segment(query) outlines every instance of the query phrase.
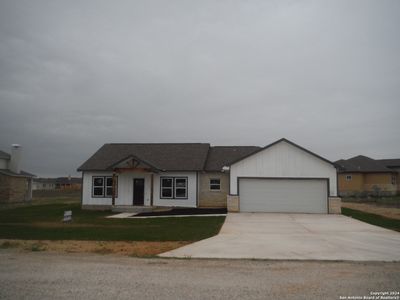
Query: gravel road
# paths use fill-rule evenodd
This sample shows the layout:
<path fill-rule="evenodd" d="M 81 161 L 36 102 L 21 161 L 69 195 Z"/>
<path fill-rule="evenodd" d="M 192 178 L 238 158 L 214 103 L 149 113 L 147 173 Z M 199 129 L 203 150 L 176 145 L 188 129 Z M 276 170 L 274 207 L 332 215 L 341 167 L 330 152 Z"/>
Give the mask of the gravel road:
<path fill-rule="evenodd" d="M 178 299 L 339 299 L 339 296 L 367 296 L 372 291 L 400 291 L 400 263 L 379 263 L 375 262 L 363 263 L 339 262 L 260 261 L 248 260 L 142 259 L 107 255 L 77 254 L 59 254 L 44 252 L 21 253 L 14 250 L 0 250 L 0 299 Z"/>

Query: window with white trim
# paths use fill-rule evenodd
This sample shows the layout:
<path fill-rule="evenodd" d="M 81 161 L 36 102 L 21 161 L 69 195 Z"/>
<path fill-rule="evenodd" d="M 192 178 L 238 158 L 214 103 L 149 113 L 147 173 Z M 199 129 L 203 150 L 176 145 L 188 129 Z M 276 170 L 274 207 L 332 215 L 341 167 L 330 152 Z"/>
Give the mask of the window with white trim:
<path fill-rule="evenodd" d="M 160 198 L 163 199 L 187 199 L 188 197 L 188 178 L 186 177 L 161 177 L 160 180 Z"/>
<path fill-rule="evenodd" d="M 162 198 L 171 199 L 173 198 L 173 177 L 161 177 L 161 193 L 160 197 Z"/>
<path fill-rule="evenodd" d="M 183 178 L 174 178 L 174 185 L 175 189 L 174 195 L 176 199 L 187 199 L 187 178 L 185 177 Z"/>
<path fill-rule="evenodd" d="M 99 197 L 110 198 L 112 197 L 113 186 L 112 181 L 113 176 L 93 176 L 92 181 L 92 197 L 99 198 Z M 117 197 L 118 193 L 118 177 L 115 177 L 115 197 Z"/>
<path fill-rule="evenodd" d="M 352 179 L 352 175 L 346 175 L 346 181 L 351 181 Z"/>
<path fill-rule="evenodd" d="M 209 182 L 210 190 L 213 191 L 220 191 L 221 187 L 221 183 L 219 178 L 211 178 Z"/>
<path fill-rule="evenodd" d="M 397 181 L 396 178 L 397 180 L 396 175 L 392 175 L 391 177 L 391 181 L 392 185 L 396 185 Z"/>
<path fill-rule="evenodd" d="M 93 188 L 92 193 L 93 197 L 104 197 L 104 177 L 93 177 L 93 185 L 92 183 Z"/>

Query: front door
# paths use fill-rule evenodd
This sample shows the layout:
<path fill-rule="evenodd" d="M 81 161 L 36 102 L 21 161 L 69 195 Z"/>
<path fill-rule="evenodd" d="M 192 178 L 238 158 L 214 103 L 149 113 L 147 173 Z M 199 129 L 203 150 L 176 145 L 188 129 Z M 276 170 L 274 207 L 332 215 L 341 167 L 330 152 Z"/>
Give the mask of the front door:
<path fill-rule="evenodd" d="M 144 205 L 144 179 L 142 178 L 135 178 L 133 184 L 133 205 L 136 206 L 140 206 Z"/>

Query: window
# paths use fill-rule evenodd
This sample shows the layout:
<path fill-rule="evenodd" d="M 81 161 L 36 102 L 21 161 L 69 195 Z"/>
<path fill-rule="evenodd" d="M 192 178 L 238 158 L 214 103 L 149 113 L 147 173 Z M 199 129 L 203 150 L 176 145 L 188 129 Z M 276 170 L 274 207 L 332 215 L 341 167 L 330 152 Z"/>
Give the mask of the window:
<path fill-rule="evenodd" d="M 175 178 L 175 198 L 187 199 L 187 178 Z"/>
<path fill-rule="evenodd" d="M 96 197 L 104 197 L 104 177 L 93 177 L 93 196 Z"/>
<path fill-rule="evenodd" d="M 346 181 L 351 181 L 352 179 L 352 175 L 346 175 Z"/>
<path fill-rule="evenodd" d="M 220 179 L 219 178 L 217 179 L 213 178 L 215 179 L 210 179 L 210 190 L 213 191 L 220 191 L 221 187 Z"/>
<path fill-rule="evenodd" d="M 173 178 L 171 177 L 162 177 L 161 180 L 161 198 L 173 198 Z"/>
<path fill-rule="evenodd" d="M 396 175 L 392 175 L 391 180 L 392 185 L 396 185 L 396 178 L 397 180 Z"/>
<path fill-rule="evenodd" d="M 161 177 L 160 180 L 161 184 L 160 185 L 160 198 L 163 199 L 187 199 L 188 197 L 187 186 L 187 181 L 188 181 L 187 177 Z"/>
<path fill-rule="evenodd" d="M 112 182 L 112 176 L 94 176 L 92 180 L 93 180 L 93 183 L 92 188 L 93 186 L 92 195 L 94 197 L 102 197 L 111 198 L 112 196 L 112 187 L 113 189 Z M 118 177 L 115 177 L 115 197 L 117 197 L 118 193 Z"/>

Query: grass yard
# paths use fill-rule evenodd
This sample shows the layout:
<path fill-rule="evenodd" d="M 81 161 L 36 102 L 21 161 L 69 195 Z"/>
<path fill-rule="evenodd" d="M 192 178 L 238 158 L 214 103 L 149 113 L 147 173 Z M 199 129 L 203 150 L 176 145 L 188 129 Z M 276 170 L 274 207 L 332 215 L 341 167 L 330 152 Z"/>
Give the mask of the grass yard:
<path fill-rule="evenodd" d="M 224 221 L 224 217 L 196 217 L 174 218 L 130 219 L 109 219 L 105 218 L 111 212 L 93 211 L 88 211 L 80 209 L 80 204 L 76 203 L 52 203 L 54 204 L 34 205 L 25 207 L 21 207 L 0 211 L 0 238 L 5 239 L 58 240 L 85 240 L 118 241 L 195 241 L 210 237 L 218 233 Z M 72 210 L 73 223 L 65 223 L 61 222 L 64 210 Z"/>
<path fill-rule="evenodd" d="M 71 250 L 71 245 L 80 241 L 87 241 L 74 248 L 97 248 L 91 252 L 101 253 L 102 251 L 109 252 L 111 246 L 120 249 L 133 249 L 140 257 L 146 247 L 151 255 L 163 252 L 196 241 L 210 237 L 218 233 L 226 217 L 196 217 L 133 219 L 109 219 L 105 217 L 111 214 L 110 212 L 81 210 L 78 195 L 60 194 L 50 194 L 50 196 L 42 195 L 35 197 L 32 204 L 0 209 L 0 239 L 3 239 L 4 248 L 13 248 L 12 245 L 23 244 L 26 249 L 31 244 L 34 249 L 38 243 L 48 249 L 55 248 L 64 240 L 70 241 L 67 251 Z M 72 210 L 72 223 L 61 222 L 65 210 Z M 6 241 L 13 240 L 11 244 Z M 105 251 L 104 244 L 108 246 Z"/>
<path fill-rule="evenodd" d="M 348 208 L 344 207 L 342 207 L 342 214 L 359 220 L 370 224 L 378 226 L 397 231 L 400 231 L 400 220 L 394 219 L 389 218 L 374 214 L 361 211 Z"/>
<path fill-rule="evenodd" d="M 395 196 L 375 197 L 366 197 L 362 198 L 358 197 L 342 197 L 342 202 L 357 203 L 366 203 L 384 206 L 392 207 L 396 207 L 400 208 L 400 195 Z"/>

